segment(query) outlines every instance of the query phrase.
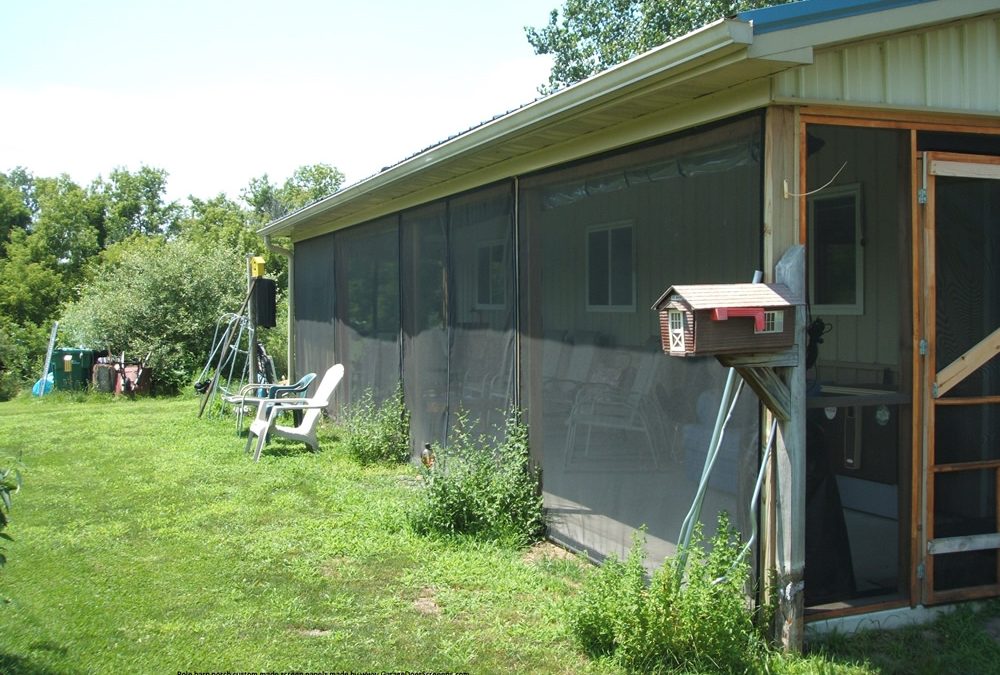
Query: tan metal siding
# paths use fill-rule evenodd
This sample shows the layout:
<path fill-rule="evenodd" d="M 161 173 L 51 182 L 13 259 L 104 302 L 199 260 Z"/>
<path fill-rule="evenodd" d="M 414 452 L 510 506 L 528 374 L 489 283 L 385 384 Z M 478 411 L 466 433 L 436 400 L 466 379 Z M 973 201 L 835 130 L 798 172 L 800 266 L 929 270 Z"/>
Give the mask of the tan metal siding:
<path fill-rule="evenodd" d="M 965 110 L 986 113 L 1000 113 L 1000 17 L 995 15 L 938 27 L 917 33 L 893 36 L 881 40 L 851 45 L 815 54 L 815 64 L 798 68 L 773 76 L 775 98 L 890 105 L 919 108 Z"/>

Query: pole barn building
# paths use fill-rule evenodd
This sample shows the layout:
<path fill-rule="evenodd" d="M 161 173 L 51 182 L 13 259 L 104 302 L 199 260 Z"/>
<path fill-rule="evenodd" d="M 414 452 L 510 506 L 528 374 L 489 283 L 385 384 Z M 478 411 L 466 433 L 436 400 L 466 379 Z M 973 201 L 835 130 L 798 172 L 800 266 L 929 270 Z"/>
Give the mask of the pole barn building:
<path fill-rule="evenodd" d="M 343 363 L 347 373 L 332 415 L 370 390 L 385 398 L 403 383 L 415 456 L 424 443 L 445 443 L 460 410 L 487 433 L 513 404 L 526 411 L 533 455 L 541 467 L 550 538 L 595 558 L 627 552 L 633 531 L 645 525 L 652 564 L 671 554 L 698 488 L 725 394 L 733 408 L 704 491 L 702 519 L 710 527 L 724 509 L 748 538 L 760 522 L 755 569 L 776 571 L 782 638 L 797 647 L 806 627 L 889 614 L 918 617 L 943 604 L 1000 594 L 1000 362 L 991 358 L 1000 348 L 1000 0 L 806 0 L 723 19 L 443 142 L 263 228 L 264 235 L 291 237 L 294 375 Z M 783 320 L 793 322 L 794 345 L 779 352 L 737 354 L 672 357 L 664 353 L 657 299 L 672 286 L 747 284 L 759 269 L 765 283 L 782 283 L 800 300 Z M 728 365 L 751 385 L 738 398 L 728 389 Z M 760 509 L 749 509 L 764 456 L 766 479 Z M 777 425 L 775 448 L 766 453 L 773 420 Z M 755 321 L 722 308 L 729 321 Z"/>

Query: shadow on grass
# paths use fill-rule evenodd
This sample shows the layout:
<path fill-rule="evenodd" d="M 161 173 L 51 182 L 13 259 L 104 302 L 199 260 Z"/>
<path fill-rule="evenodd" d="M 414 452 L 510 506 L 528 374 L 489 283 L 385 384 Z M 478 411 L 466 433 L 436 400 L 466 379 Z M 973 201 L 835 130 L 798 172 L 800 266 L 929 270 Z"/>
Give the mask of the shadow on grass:
<path fill-rule="evenodd" d="M 29 659 L 21 656 L 0 652 L 0 673 L 6 673 L 24 675 L 61 675 L 62 671 L 54 670 L 44 666 L 36 664 Z"/>
<path fill-rule="evenodd" d="M 262 451 L 262 456 L 281 457 L 292 457 L 315 454 L 316 452 L 305 443 L 300 441 L 295 441 L 284 439 L 270 439 Z M 251 452 L 255 446 L 251 445 Z"/>

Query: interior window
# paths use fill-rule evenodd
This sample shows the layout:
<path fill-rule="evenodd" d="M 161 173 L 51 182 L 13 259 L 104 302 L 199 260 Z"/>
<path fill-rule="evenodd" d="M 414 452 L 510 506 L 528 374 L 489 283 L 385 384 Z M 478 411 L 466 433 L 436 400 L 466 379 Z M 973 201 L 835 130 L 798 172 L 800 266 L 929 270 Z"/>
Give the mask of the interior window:
<path fill-rule="evenodd" d="M 587 232 L 587 293 L 587 310 L 592 311 L 635 311 L 634 243 L 632 222 L 619 223 L 591 227 Z"/>
<path fill-rule="evenodd" d="M 810 240 L 810 277 L 811 303 L 814 312 L 820 311 L 828 314 L 863 315 L 863 245 L 860 212 L 860 185 L 855 184 L 830 188 L 810 197 L 809 206 Z"/>
<path fill-rule="evenodd" d="M 483 243 L 478 247 L 477 264 L 477 296 L 476 309 L 480 310 L 503 309 L 506 304 L 506 285 L 507 271 L 504 261 L 504 242 Z"/>

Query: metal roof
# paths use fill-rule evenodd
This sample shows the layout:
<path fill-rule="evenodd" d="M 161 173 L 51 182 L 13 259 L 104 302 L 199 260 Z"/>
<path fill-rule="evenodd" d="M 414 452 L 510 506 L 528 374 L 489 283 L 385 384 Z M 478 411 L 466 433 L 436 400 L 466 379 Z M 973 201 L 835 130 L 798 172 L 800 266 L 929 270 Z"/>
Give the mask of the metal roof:
<path fill-rule="evenodd" d="M 737 18 L 753 22 L 755 35 L 825 22 L 929 2 L 934 0 L 812 0 L 807 2 L 795 2 L 738 13 Z"/>
<path fill-rule="evenodd" d="M 814 49 L 995 10 L 999 0 L 803 0 L 797 3 L 751 12 L 718 21 L 647 52 L 592 77 L 443 141 L 340 191 L 266 225 L 260 232 L 266 235 L 289 235 L 296 241 L 355 224 L 468 189 L 665 134 L 664 120 L 681 110 L 669 123 L 671 131 L 706 122 L 700 105 L 718 96 L 730 95 L 724 113 L 730 115 L 768 104 L 771 94 L 769 76 L 813 61 Z M 745 95 L 747 85 L 754 88 L 752 97 Z"/>

